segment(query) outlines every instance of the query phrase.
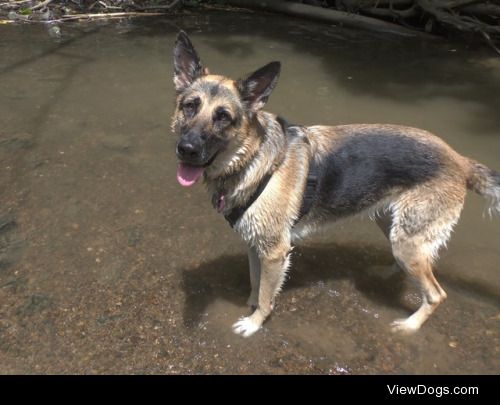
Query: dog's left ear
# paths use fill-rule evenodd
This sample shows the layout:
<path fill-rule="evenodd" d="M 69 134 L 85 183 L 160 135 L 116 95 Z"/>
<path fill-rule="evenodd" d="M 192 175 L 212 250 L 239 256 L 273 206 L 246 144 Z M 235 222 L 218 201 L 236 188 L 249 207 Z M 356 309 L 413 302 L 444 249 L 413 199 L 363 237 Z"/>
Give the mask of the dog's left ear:
<path fill-rule="evenodd" d="M 184 31 L 180 31 L 177 37 L 174 48 L 174 83 L 177 94 L 179 93 L 189 86 L 198 78 L 206 74 L 207 70 L 203 68 L 199 57 L 186 33 Z"/>
<path fill-rule="evenodd" d="M 256 111 L 262 108 L 266 103 L 278 80 L 281 68 L 281 62 L 272 62 L 252 73 L 246 78 L 238 81 L 238 88 L 241 94 L 244 105 L 251 110 Z"/>

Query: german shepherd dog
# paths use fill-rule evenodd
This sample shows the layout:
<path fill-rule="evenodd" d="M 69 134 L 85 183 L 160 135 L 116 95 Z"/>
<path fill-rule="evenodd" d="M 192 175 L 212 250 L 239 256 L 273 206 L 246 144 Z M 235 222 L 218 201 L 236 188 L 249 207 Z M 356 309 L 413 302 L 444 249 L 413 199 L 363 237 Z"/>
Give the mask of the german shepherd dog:
<path fill-rule="evenodd" d="M 182 186 L 192 186 L 202 175 L 215 207 L 227 220 L 248 245 L 251 291 L 248 303 L 254 310 L 250 316 L 240 318 L 233 326 L 234 333 L 247 337 L 257 332 L 273 309 L 275 299 L 283 284 L 290 261 L 289 256 L 293 244 L 328 223 L 368 210 L 390 242 L 396 263 L 419 284 L 422 294 L 422 303 L 418 310 L 406 319 L 393 321 L 392 330 L 414 333 L 447 296 L 433 275 L 432 266 L 440 248 L 445 245 L 461 213 L 468 188 L 493 201 L 489 212 L 500 212 L 500 174 L 473 160 L 460 155 L 438 137 L 421 129 L 385 124 L 359 124 L 335 126 L 296 126 L 273 114 L 262 110 L 278 80 L 281 64 L 272 62 L 239 80 L 211 74 L 203 66 L 186 33 L 181 31 L 178 35 L 174 49 L 174 81 L 176 93 L 176 107 L 172 121 L 172 130 L 179 135 L 176 145 L 178 164 L 177 179 Z"/>

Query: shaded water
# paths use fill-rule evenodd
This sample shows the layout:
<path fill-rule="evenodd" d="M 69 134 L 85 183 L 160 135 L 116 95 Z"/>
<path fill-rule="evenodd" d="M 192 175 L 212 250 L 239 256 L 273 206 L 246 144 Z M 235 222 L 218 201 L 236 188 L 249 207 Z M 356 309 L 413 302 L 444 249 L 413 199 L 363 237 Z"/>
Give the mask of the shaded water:
<path fill-rule="evenodd" d="M 5 26 L 0 34 L 0 373 L 499 373 L 500 221 L 483 217 L 484 201 L 471 195 L 447 251 L 437 265 L 437 275 L 449 297 L 418 333 L 408 338 L 390 333 L 389 321 L 406 316 L 419 305 L 418 292 L 392 266 L 391 254 L 383 236 L 370 221 L 356 219 L 340 223 L 334 233 L 296 251 L 286 288 L 280 296 L 273 316 L 255 336 L 247 340 L 232 334 L 230 325 L 249 310 L 245 307 L 249 286 L 244 245 L 212 208 L 202 187 L 183 189 L 175 181 L 174 139 L 168 126 L 173 104 L 171 45 L 179 27 L 187 30 L 211 71 L 236 77 L 274 59 L 283 62 L 283 73 L 267 109 L 302 124 L 370 122 L 386 122 L 422 127 L 438 134 L 460 152 L 500 170 L 500 62 L 477 50 L 453 49 L 453 45 L 425 43 L 266 15 L 213 13 L 165 19 L 62 26 L 64 40 L 54 43 L 43 26 Z"/>

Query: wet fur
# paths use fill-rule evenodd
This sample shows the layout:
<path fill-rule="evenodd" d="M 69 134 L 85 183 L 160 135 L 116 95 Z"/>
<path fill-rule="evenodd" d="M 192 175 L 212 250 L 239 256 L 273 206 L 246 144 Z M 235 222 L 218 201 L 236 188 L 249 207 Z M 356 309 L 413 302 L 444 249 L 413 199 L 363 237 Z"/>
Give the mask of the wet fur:
<path fill-rule="evenodd" d="M 396 263 L 419 284 L 422 292 L 422 306 L 408 318 L 392 323 L 393 330 L 415 332 L 447 296 L 432 274 L 432 266 L 459 218 L 468 188 L 492 200 L 492 211 L 500 212 L 500 175 L 481 164 L 460 155 L 439 138 L 423 130 L 396 125 L 372 124 L 329 126 L 293 127 L 294 137 L 286 133 L 275 115 L 261 110 L 277 81 L 280 65 L 270 64 L 241 80 L 233 80 L 220 76 L 207 74 L 186 35 L 181 32 L 175 47 L 175 82 L 177 93 L 177 107 L 173 117 L 173 130 L 181 136 L 205 136 L 203 147 L 210 153 L 217 148 L 212 162 L 204 170 L 204 181 L 216 206 L 217 196 L 224 192 L 225 201 L 224 213 L 247 202 L 267 173 L 274 173 L 264 191 L 233 226 L 249 247 L 249 263 L 252 292 L 248 302 L 254 309 L 252 315 L 241 319 L 233 325 L 234 331 L 246 337 L 256 332 L 272 311 L 275 299 L 282 286 L 290 263 L 289 256 L 292 244 L 341 218 L 365 212 L 370 213 L 390 242 Z M 297 224 L 310 165 L 316 167 L 319 174 L 317 194 L 311 210 Z M 222 107 L 231 112 L 232 122 L 222 130 L 214 127 L 213 112 Z M 194 96 L 200 98 L 202 107 L 196 116 L 186 118 L 182 106 L 185 100 Z"/>

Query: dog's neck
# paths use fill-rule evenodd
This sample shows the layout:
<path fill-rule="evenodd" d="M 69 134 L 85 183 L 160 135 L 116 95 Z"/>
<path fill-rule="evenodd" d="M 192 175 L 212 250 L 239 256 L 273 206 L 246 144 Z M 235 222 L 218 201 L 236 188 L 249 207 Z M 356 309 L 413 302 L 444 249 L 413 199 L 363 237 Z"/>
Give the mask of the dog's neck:
<path fill-rule="evenodd" d="M 213 170 L 205 172 L 205 182 L 209 191 L 212 195 L 212 202 L 217 209 L 222 212 L 228 211 L 237 206 L 244 205 L 251 197 L 265 177 L 276 170 L 282 162 L 286 146 L 286 137 L 280 124 L 277 120 L 275 115 L 265 112 L 258 112 L 244 130 L 248 133 L 234 151 L 225 151 L 231 154 L 231 158 L 224 168 L 213 167 L 218 170 L 218 174 Z"/>

